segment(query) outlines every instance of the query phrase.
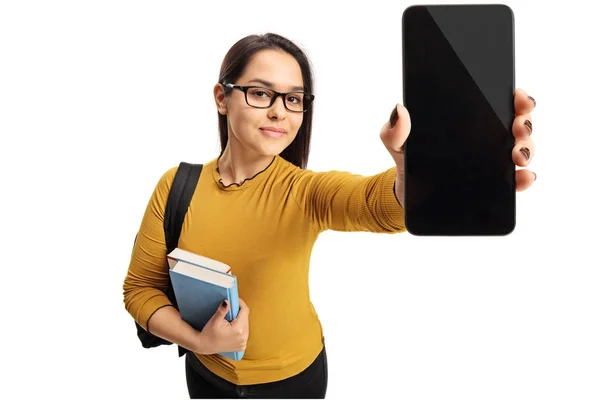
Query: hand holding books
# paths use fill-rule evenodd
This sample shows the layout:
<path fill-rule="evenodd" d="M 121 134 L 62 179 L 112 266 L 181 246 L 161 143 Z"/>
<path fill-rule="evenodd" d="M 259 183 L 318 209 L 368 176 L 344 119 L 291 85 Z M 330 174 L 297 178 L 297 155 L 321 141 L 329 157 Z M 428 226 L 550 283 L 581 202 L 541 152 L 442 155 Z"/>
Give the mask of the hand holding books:
<path fill-rule="evenodd" d="M 229 303 L 226 299 L 200 332 L 200 344 L 199 353 L 204 354 L 227 353 L 241 351 L 245 351 L 249 333 L 249 325 L 248 321 L 249 309 L 245 302 L 239 297 L 239 302 L 240 306 L 238 315 L 231 323 L 225 318 L 230 307 Z"/>
<path fill-rule="evenodd" d="M 243 356 L 248 338 L 249 326 L 248 319 L 249 309 L 245 302 L 238 297 L 237 277 L 231 273 L 231 268 L 227 264 L 182 249 L 177 248 L 168 254 L 169 273 L 181 318 L 198 332 L 198 343 L 192 351 L 202 354 L 218 354 L 236 361 L 240 360 Z"/>

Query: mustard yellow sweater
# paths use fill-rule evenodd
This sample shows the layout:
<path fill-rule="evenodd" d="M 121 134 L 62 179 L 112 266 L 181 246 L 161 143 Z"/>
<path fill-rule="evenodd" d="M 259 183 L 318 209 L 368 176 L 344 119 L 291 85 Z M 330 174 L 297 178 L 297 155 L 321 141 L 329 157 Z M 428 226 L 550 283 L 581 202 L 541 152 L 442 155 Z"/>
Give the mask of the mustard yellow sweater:
<path fill-rule="evenodd" d="M 239 296 L 249 305 L 249 338 L 243 359 L 236 362 L 217 355 L 196 355 L 208 369 L 228 381 L 241 385 L 270 382 L 290 377 L 308 367 L 322 349 L 322 327 L 309 296 L 309 262 L 313 246 L 320 232 L 325 230 L 391 233 L 404 231 L 404 211 L 395 197 L 394 188 L 396 168 L 368 177 L 338 171 L 318 172 L 300 169 L 277 155 L 267 168 L 240 185 L 234 184 L 225 187 L 220 181 L 216 158 L 205 164 L 183 225 L 179 244 L 181 248 L 219 260 L 231 266 L 233 274 L 237 276 Z M 141 326 L 147 327 L 147 321 L 156 310 L 170 303 L 161 290 L 167 287 L 166 249 L 163 233 L 163 218 L 167 197 L 176 171 L 173 167 L 161 177 L 152 195 L 145 212 L 123 288 L 125 308 Z"/>

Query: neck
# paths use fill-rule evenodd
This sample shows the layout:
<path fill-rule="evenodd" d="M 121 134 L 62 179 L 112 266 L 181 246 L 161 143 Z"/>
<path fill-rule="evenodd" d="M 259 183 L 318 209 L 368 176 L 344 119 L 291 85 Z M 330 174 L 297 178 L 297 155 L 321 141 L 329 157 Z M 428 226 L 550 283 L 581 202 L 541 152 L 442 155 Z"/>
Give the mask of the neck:
<path fill-rule="evenodd" d="M 228 185 L 232 183 L 240 184 L 245 180 L 253 177 L 268 167 L 273 160 L 273 156 L 266 156 L 245 149 L 238 143 L 230 137 L 227 144 L 218 161 L 219 173 L 221 179 L 224 185 Z"/>

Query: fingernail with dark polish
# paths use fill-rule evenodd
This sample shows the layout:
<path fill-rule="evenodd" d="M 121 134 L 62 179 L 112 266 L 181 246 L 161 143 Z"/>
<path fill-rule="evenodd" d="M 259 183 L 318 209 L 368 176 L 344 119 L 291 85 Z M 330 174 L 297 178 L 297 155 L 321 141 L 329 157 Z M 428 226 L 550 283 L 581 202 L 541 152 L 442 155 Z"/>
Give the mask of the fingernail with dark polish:
<path fill-rule="evenodd" d="M 532 96 L 528 96 L 528 99 L 532 101 L 534 105 L 534 109 L 536 106 L 536 101 Z"/>
<path fill-rule="evenodd" d="M 529 160 L 530 156 L 530 150 L 526 147 L 520 149 L 521 153 L 526 157 L 526 160 Z"/>
<path fill-rule="evenodd" d="M 392 129 L 394 127 L 399 117 L 398 114 L 397 105 L 392 112 L 390 116 L 389 122 Z"/>
<path fill-rule="evenodd" d="M 227 305 L 226 301 L 223 301 L 221 305 L 224 309 Z"/>
<path fill-rule="evenodd" d="M 532 122 L 529 120 L 525 120 L 524 124 L 528 129 L 529 130 L 529 134 L 533 133 L 532 132 Z"/>

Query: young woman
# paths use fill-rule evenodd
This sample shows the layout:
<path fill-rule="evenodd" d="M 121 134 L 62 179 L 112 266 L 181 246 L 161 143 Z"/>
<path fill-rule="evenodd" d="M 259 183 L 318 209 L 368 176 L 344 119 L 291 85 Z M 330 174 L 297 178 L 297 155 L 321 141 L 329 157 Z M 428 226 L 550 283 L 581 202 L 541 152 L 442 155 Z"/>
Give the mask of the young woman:
<path fill-rule="evenodd" d="M 368 177 L 341 172 L 314 172 L 306 169 L 311 135 L 313 81 L 308 59 L 296 45 L 280 35 L 249 36 L 234 44 L 225 57 L 214 92 L 222 149 L 218 157 L 205 164 L 181 233 L 179 247 L 225 262 L 237 276 L 241 308 L 238 317 L 230 323 L 223 318 L 230 305 L 225 302 L 200 333 L 182 320 L 163 292 L 167 285 L 166 251 L 162 226 L 166 199 L 177 168 L 169 169 L 158 182 L 145 212 L 124 285 L 125 308 L 140 325 L 156 335 L 191 350 L 186 356 L 186 376 L 190 398 L 215 398 L 253 396 L 263 398 L 324 398 L 327 386 L 327 360 L 320 321 L 310 301 L 308 283 L 311 250 L 320 232 L 327 230 L 395 233 L 404 231 L 403 186 L 403 144 L 410 132 L 410 119 L 406 109 L 398 104 L 379 134 L 394 163 L 389 169 Z M 533 155 L 533 143 L 529 135 L 530 115 L 536 102 L 518 89 L 515 94 L 517 116 L 513 130 L 517 140 L 513 156 L 516 165 L 527 166 Z M 522 191 L 532 184 L 536 175 L 525 169 L 517 171 L 517 190 Z M 245 349 L 244 359 L 235 362 L 215 353 Z"/>

